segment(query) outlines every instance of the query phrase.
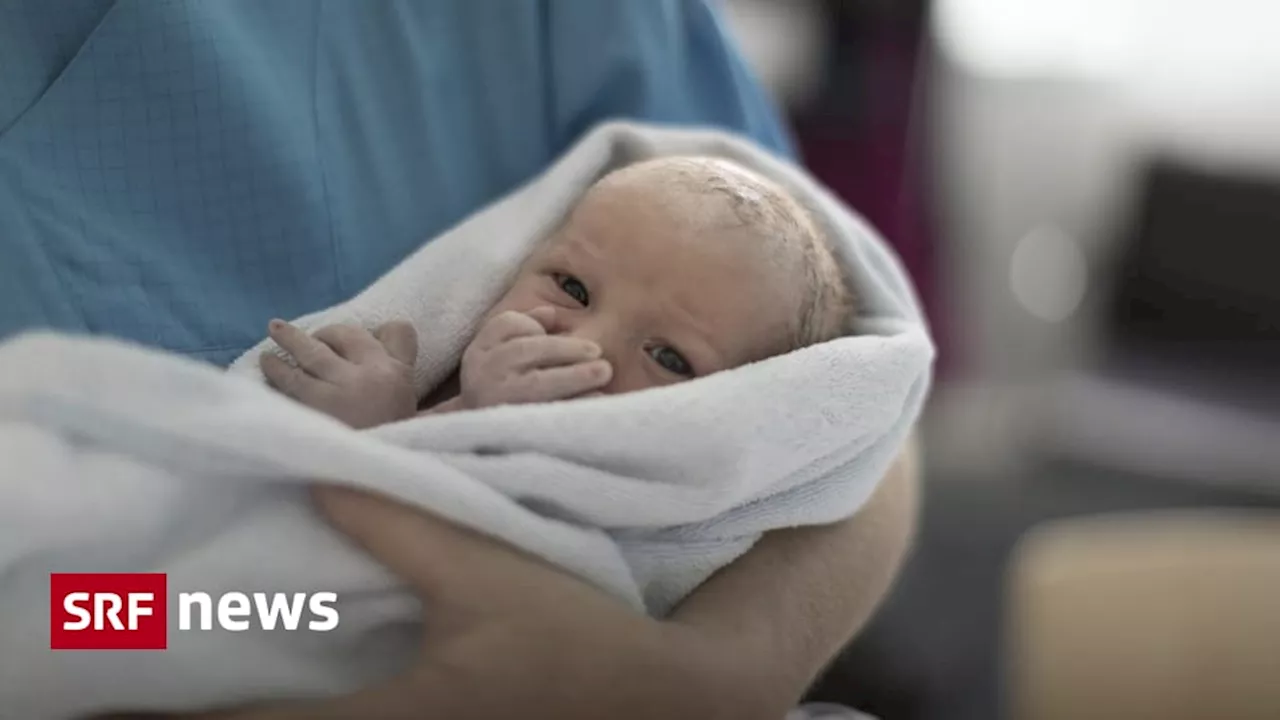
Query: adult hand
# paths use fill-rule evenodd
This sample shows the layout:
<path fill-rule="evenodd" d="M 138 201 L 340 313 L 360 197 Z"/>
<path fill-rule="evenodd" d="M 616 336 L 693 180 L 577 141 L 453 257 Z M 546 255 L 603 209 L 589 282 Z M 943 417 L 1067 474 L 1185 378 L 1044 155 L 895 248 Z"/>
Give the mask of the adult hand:
<path fill-rule="evenodd" d="M 413 370 L 417 354 L 417 335 L 408 322 L 394 321 L 380 326 L 373 332 L 352 325 L 329 325 L 311 335 L 283 320 L 272 320 L 268 327 L 269 336 L 297 362 L 296 368 L 271 352 L 264 352 L 260 360 L 263 373 L 276 389 L 308 406 L 326 413 L 357 429 L 370 427 L 411 417 L 416 413 L 417 397 L 413 379 Z"/>
<path fill-rule="evenodd" d="M 544 402 L 566 399 L 589 393 L 605 386 L 611 378 L 612 370 L 607 360 L 601 359 L 601 348 L 595 343 L 578 338 L 550 334 L 555 320 L 555 308 L 544 306 L 526 312 L 506 311 L 487 320 L 463 354 L 460 372 L 461 392 L 457 399 L 457 409 L 472 409 L 501 404 Z"/>
<path fill-rule="evenodd" d="M 185 717 L 189 720 L 387 720 L 437 718 L 463 720 L 514 717 L 555 720 L 720 718 L 714 704 L 740 691 L 711 676 L 705 646 L 691 629 L 672 623 L 662 623 L 636 612 L 593 587 L 507 545 L 389 500 L 337 487 L 321 486 L 313 491 L 318 504 L 333 523 L 405 582 L 422 599 L 425 618 L 421 656 L 405 673 L 385 683 L 343 697 L 281 703 Z"/>
<path fill-rule="evenodd" d="M 419 661 L 399 677 L 349 696 L 303 701 L 290 701 L 194 715 L 121 714 L 111 720 L 169 718 L 188 720 L 361 720 L 365 718 L 558 718 L 779 720 L 794 704 L 817 673 L 866 620 L 884 595 L 908 547 L 917 506 L 918 452 L 913 439 L 863 509 L 851 519 L 833 525 L 772 532 L 742 558 L 716 574 L 662 623 L 637 614 L 591 587 L 501 543 L 387 500 L 332 487 L 317 488 L 316 499 L 333 522 L 417 592 L 432 623 L 425 629 Z"/>

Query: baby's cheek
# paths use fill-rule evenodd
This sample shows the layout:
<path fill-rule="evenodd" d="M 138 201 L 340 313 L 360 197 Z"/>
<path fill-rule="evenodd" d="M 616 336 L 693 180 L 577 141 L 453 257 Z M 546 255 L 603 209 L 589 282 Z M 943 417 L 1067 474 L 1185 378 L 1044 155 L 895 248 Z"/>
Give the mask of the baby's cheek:
<path fill-rule="evenodd" d="M 547 286 L 539 288 L 533 295 L 530 301 L 534 306 L 543 305 L 551 305 L 558 308 L 575 309 L 581 309 L 582 305 L 558 287 L 548 284 Z"/>
<path fill-rule="evenodd" d="M 504 309 L 526 312 L 541 306 L 558 304 L 557 289 L 549 282 L 543 282 L 541 278 L 527 278 L 511 289 L 503 299 Z"/>

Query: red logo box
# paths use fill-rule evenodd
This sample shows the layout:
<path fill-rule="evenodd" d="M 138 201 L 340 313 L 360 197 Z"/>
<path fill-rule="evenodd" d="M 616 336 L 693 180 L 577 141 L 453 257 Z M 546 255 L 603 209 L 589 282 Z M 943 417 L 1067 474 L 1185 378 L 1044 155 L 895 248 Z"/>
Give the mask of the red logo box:
<path fill-rule="evenodd" d="M 50 648 L 56 650 L 162 650 L 167 648 L 167 575 L 162 573 L 54 573 L 50 575 Z"/>

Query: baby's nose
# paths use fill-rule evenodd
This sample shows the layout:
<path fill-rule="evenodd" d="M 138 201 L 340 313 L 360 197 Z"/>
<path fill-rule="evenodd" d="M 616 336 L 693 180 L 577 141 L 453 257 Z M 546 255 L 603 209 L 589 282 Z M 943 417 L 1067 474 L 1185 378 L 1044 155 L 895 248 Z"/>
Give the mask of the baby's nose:
<path fill-rule="evenodd" d="M 606 359 L 610 359 L 607 352 L 612 344 L 609 330 L 596 322 L 568 322 L 558 325 L 551 334 L 563 335 L 590 342 L 596 345 L 600 348 L 602 356 Z"/>

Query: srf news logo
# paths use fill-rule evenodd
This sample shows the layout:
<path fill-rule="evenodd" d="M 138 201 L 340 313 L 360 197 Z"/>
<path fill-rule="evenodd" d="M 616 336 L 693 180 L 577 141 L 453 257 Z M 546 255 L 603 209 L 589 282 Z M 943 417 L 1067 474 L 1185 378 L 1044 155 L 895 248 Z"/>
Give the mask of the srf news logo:
<path fill-rule="evenodd" d="M 162 573 L 52 573 L 50 577 L 50 648 L 56 650 L 163 650 L 167 648 L 168 616 L 167 574 Z M 303 614 L 310 616 L 304 626 L 308 631 L 327 632 L 338 627 L 339 614 L 332 604 L 338 600 L 335 593 L 251 593 L 229 592 L 215 598 L 204 592 L 183 592 L 178 595 L 178 631 L 212 630 L 215 624 L 224 630 L 242 632 L 257 626 L 264 630 L 295 631 L 303 627 Z"/>

